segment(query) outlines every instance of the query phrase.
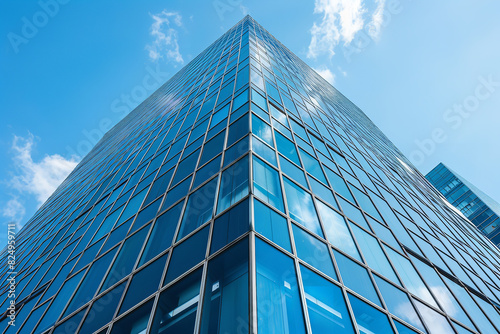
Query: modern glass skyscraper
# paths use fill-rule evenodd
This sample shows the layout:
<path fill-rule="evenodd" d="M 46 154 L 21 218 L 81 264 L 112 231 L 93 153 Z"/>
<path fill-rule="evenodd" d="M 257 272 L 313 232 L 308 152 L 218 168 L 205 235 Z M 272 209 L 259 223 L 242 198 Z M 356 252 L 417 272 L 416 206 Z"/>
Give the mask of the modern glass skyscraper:
<path fill-rule="evenodd" d="M 500 244 L 500 217 L 500 204 L 458 174 L 440 162 L 436 167 L 429 172 L 426 177 L 446 198 L 450 203 L 458 209 L 496 245 Z"/>
<path fill-rule="evenodd" d="M 16 327 L 8 327 L 7 311 L 0 323 L 7 333 L 74 333 L 305 333 L 496 333 L 500 328 L 500 252 L 462 216 L 458 214 L 361 111 L 259 25 L 248 15 L 198 56 L 106 134 L 17 235 Z M 2 284 L 2 309 L 9 305 L 8 283 Z M 1 277 L 3 282 L 8 278 L 7 257 L 3 256 Z"/>

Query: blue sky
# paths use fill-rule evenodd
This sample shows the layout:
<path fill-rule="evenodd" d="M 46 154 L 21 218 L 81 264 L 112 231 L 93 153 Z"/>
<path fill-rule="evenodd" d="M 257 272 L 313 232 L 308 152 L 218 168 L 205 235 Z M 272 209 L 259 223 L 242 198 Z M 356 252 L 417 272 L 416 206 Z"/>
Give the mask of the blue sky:
<path fill-rule="evenodd" d="M 498 163 L 500 84 L 500 19 L 500 2 L 492 0 L 457 1 L 365 0 L 265 1 L 255 0 L 173 1 L 122 1 L 118 4 L 100 1 L 41 0 L 37 1 L 3 1 L 0 5 L 0 88 L 0 228 L 6 228 L 6 223 L 13 220 L 23 225 L 98 139 L 107 130 L 247 13 L 251 15 L 292 51 L 314 68 L 364 111 L 424 174 L 441 160 L 498 201 L 500 197 L 497 169 Z M 0 244 L 5 243 L 5 233 L 0 232 Z"/>

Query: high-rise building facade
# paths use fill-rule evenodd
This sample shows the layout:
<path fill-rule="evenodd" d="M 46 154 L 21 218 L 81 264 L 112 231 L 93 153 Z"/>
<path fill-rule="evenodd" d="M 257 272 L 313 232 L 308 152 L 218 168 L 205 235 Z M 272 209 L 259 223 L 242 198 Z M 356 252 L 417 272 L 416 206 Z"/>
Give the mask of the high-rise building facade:
<path fill-rule="evenodd" d="M 482 232 L 497 246 L 500 244 L 500 216 L 500 204 L 472 184 L 461 176 L 442 163 L 439 163 L 436 167 L 431 170 L 425 177 L 433 184 L 450 203 L 458 209 Z"/>
<path fill-rule="evenodd" d="M 8 311 L 0 320 L 5 333 L 221 333 L 496 333 L 500 328 L 500 252 L 462 216 L 453 211 L 428 182 L 361 111 L 252 19 L 247 16 L 199 55 L 105 135 L 19 233 L 16 240 L 16 327 L 8 327 Z M 5 310 L 10 303 L 8 283 L 3 284 L 0 304 Z M 4 255 L 0 276 L 4 283 L 9 273 Z"/>

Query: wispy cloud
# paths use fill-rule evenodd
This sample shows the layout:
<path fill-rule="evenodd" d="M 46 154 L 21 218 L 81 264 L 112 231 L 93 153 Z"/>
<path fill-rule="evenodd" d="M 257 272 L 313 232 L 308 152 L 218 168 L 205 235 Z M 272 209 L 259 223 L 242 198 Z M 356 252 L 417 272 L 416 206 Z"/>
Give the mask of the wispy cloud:
<path fill-rule="evenodd" d="M 176 12 L 169 12 L 164 9 L 161 13 L 155 14 L 150 14 L 154 22 L 151 26 L 150 33 L 154 40 L 150 44 L 146 45 L 146 50 L 148 50 L 150 59 L 154 61 L 161 59 L 165 59 L 173 61 L 182 65 L 184 61 L 179 49 L 178 38 L 178 32 L 176 28 L 182 27 L 182 16 Z"/>
<path fill-rule="evenodd" d="M 10 187 L 19 192 L 20 195 L 33 195 L 39 204 L 42 204 L 55 190 L 59 185 L 75 167 L 78 162 L 76 156 L 70 159 L 66 159 L 58 154 L 46 155 L 39 162 L 33 161 L 32 154 L 35 143 L 35 138 L 31 133 L 26 137 L 14 136 L 12 147 L 14 167 L 14 171 L 11 176 L 11 179 L 7 182 Z M 19 208 L 19 205 L 12 202 L 12 208 Z"/>
<path fill-rule="evenodd" d="M 333 72 L 329 69 L 328 68 L 323 66 L 324 67 L 316 68 L 315 67 L 315 71 L 320 75 L 327 81 L 331 84 L 333 85 L 335 81 L 335 76 Z"/>
<path fill-rule="evenodd" d="M 368 10 L 363 0 L 316 0 L 315 3 L 314 13 L 323 15 L 321 20 L 313 23 L 311 30 L 311 41 L 308 50 L 308 58 L 315 58 L 321 55 L 325 54 L 331 57 L 335 54 L 335 49 L 338 44 L 342 43 L 347 46 L 355 39 L 356 35 L 366 27 L 369 33 L 372 38 L 378 38 L 383 20 L 383 14 L 385 6 L 385 0 L 370 0 L 375 2 L 376 8 L 372 11 Z"/>
<path fill-rule="evenodd" d="M 25 212 L 25 208 L 23 204 L 20 202 L 17 196 L 15 196 L 5 203 L 2 207 L 2 208 L 1 212 L 2 216 L 9 218 L 9 220 L 14 222 L 19 223 L 24 216 Z"/>

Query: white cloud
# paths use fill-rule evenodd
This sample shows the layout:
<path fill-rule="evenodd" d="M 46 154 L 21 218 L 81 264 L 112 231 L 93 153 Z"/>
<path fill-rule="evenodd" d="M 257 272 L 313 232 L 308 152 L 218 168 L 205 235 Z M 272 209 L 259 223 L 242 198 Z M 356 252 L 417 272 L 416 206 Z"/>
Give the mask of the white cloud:
<path fill-rule="evenodd" d="M 3 216 L 9 218 L 11 221 L 18 222 L 24 217 L 25 211 L 24 205 L 19 201 L 17 197 L 14 197 L 8 201 L 2 208 L 1 212 Z"/>
<path fill-rule="evenodd" d="M 12 147 L 14 154 L 13 158 L 15 169 L 11 179 L 8 184 L 22 195 L 25 194 L 34 195 L 39 204 L 42 204 L 55 190 L 67 176 L 76 166 L 78 162 L 75 156 L 68 160 L 58 154 L 48 155 L 44 156 L 40 161 L 35 162 L 32 157 L 32 151 L 35 143 L 34 136 L 30 133 L 26 138 L 14 136 Z M 20 207 L 12 201 L 13 208 Z"/>
<path fill-rule="evenodd" d="M 308 50 L 308 58 L 315 58 L 320 55 L 326 54 L 330 57 L 334 55 L 336 46 L 342 42 L 348 46 L 365 27 L 365 22 L 368 30 L 368 34 L 373 38 L 378 38 L 383 20 L 383 13 L 385 6 L 385 0 L 368 0 L 375 1 L 376 7 L 371 14 L 362 0 L 316 0 L 315 3 L 314 13 L 323 15 L 320 22 L 314 22 L 311 31 L 311 41 Z"/>
<path fill-rule="evenodd" d="M 179 50 L 178 37 L 178 32 L 175 27 L 182 27 L 182 16 L 176 12 L 168 12 L 164 9 L 161 13 L 155 14 L 150 14 L 154 21 L 150 29 L 151 30 L 150 34 L 155 38 L 153 42 L 145 46 L 149 53 L 149 57 L 154 61 L 165 58 L 180 64 L 184 62 L 183 58 Z"/>
<path fill-rule="evenodd" d="M 335 81 L 335 75 L 331 70 L 326 67 L 321 67 L 314 70 L 320 75 L 327 81 L 331 84 L 333 85 Z"/>

